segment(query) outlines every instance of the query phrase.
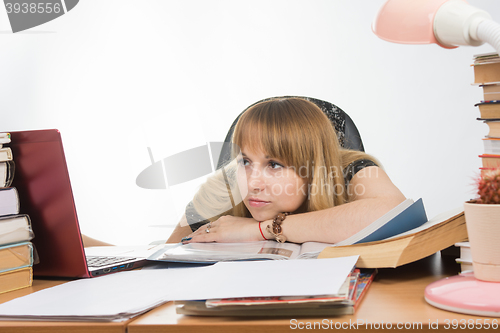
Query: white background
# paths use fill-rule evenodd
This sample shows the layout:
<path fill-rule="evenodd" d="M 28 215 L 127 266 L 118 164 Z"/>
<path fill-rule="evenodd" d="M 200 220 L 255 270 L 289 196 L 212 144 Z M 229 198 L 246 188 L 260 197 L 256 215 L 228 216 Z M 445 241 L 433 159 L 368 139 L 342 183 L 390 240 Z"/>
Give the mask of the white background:
<path fill-rule="evenodd" d="M 371 23 L 385 0 L 257 0 L 249 1 L 181 0 L 175 1 L 83 0 L 67 14 L 53 21 L 21 33 L 12 34 L 4 8 L 0 9 L 0 131 L 58 128 L 62 134 L 82 231 L 90 236 L 116 244 L 143 244 L 167 238 L 201 179 L 164 190 L 144 190 L 135 185 L 136 176 L 151 163 L 147 147 L 151 147 L 155 160 L 212 141 L 222 141 L 233 119 L 249 105 L 263 98 L 285 95 L 302 95 L 327 100 L 339 106 L 351 116 L 360 131 L 367 152 L 379 158 L 393 181 L 407 197 L 423 198 L 429 218 L 460 205 L 474 195 L 473 184 L 481 165 L 482 139 L 488 127 L 474 119 L 480 115 L 474 105 L 482 99 L 481 89 L 473 85 L 472 55 L 494 51 L 489 45 L 448 50 L 435 45 L 404 45 L 385 42 L 371 32 Z M 500 2 L 496 0 L 468 0 L 469 4 L 487 11 L 500 23 Z"/>

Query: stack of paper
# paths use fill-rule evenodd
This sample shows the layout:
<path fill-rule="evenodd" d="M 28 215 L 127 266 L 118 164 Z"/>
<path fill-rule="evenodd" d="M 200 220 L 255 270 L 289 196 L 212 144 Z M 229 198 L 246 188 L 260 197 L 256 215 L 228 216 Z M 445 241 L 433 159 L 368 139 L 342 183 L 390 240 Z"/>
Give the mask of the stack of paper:
<path fill-rule="evenodd" d="M 355 265 L 358 256 L 332 259 L 279 261 L 223 262 L 209 266 L 177 269 L 163 269 L 122 272 L 93 279 L 77 280 L 31 294 L 0 305 L 0 320 L 61 320 L 124 321 L 170 300 L 193 300 L 223 298 L 336 294 Z M 280 283 L 270 283 L 277 280 Z"/>

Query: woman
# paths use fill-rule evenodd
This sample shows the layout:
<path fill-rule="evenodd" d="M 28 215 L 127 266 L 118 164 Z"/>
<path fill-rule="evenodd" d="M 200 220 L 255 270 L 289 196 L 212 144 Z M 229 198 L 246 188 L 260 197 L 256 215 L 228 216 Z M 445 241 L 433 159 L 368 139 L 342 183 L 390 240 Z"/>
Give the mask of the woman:
<path fill-rule="evenodd" d="M 242 151 L 233 162 L 221 169 L 202 186 L 188 207 L 188 217 L 196 216 L 205 221 L 197 224 L 188 223 L 185 215 L 167 242 L 243 242 L 270 239 L 300 243 L 311 241 L 334 243 L 349 237 L 368 225 L 403 201 L 405 197 L 392 182 L 373 157 L 361 152 L 341 149 L 334 128 L 326 115 L 313 103 L 301 98 L 280 98 L 256 104 L 243 113 L 234 129 L 233 142 Z"/>

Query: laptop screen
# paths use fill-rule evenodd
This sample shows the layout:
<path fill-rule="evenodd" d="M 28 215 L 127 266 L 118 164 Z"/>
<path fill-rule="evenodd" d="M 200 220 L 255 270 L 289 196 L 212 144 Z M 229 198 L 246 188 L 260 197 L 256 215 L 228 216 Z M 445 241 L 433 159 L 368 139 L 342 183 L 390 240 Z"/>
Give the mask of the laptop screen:
<path fill-rule="evenodd" d="M 20 212 L 30 216 L 35 237 L 32 241 L 34 243 L 39 256 L 40 263 L 33 266 L 34 276 L 75 277 L 89 277 L 87 265 L 68 172 L 60 132 L 55 130 L 42 130 L 11 132 L 11 146 L 16 169 L 12 186 L 17 188 L 20 200 Z"/>

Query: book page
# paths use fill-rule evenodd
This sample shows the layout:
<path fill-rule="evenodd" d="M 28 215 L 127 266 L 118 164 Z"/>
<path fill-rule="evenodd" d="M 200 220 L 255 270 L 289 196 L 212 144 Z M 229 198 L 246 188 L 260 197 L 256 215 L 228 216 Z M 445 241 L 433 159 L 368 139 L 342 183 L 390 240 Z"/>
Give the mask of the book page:
<path fill-rule="evenodd" d="M 3 163 L 0 163 L 0 184 L 2 187 L 5 183 L 7 179 L 7 165 L 4 161 Z"/>
<path fill-rule="evenodd" d="M 302 307 L 312 303 L 316 305 L 323 303 L 340 303 L 350 299 L 354 296 L 354 288 L 360 274 L 359 270 L 355 270 L 346 279 L 340 288 L 337 294 L 329 295 L 303 295 L 285 296 L 263 297 L 232 298 L 220 299 L 210 299 L 206 300 L 205 304 L 207 308 L 222 307 L 226 308 L 231 307 L 244 307 L 251 306 L 256 307 L 274 305 L 272 306 L 279 305 L 301 304 Z"/>
<path fill-rule="evenodd" d="M 301 247 L 300 254 L 297 259 L 310 259 L 317 258 L 317 257 L 321 251 L 327 247 L 334 246 L 334 244 L 317 242 L 305 242 L 307 243 L 303 243 Z"/>
<path fill-rule="evenodd" d="M 34 237 L 31 226 L 28 219 L 27 215 L 12 215 L 0 218 L 0 244 L 7 244 L 21 242 L 30 240 Z"/>

